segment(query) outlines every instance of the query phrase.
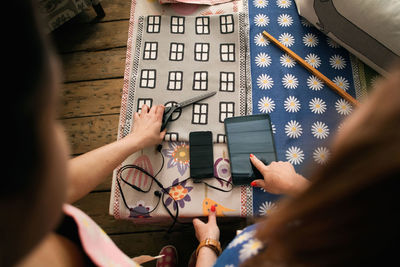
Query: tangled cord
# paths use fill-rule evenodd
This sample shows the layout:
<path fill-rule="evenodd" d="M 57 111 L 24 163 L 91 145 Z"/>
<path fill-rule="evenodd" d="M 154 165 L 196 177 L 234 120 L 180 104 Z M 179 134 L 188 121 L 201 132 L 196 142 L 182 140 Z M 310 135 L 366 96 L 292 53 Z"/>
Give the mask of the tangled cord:
<path fill-rule="evenodd" d="M 173 221 L 167 231 L 169 234 L 177 223 L 182 224 L 186 224 L 178 221 L 179 211 L 179 206 L 177 202 L 173 196 L 169 192 L 171 188 L 192 179 L 194 183 L 202 183 L 209 187 L 222 192 L 229 192 L 233 190 L 233 183 L 218 177 L 212 177 L 223 183 L 224 182 L 232 186 L 229 190 L 225 190 L 209 184 L 202 180 L 196 179 L 189 177 L 177 183 L 175 183 L 168 187 L 164 187 L 164 186 L 156 177 L 162 170 L 164 166 L 165 161 L 164 156 L 161 151 L 160 145 L 157 150 L 160 154 L 162 158 L 162 162 L 161 167 L 158 172 L 154 175 L 150 174 L 148 171 L 137 165 L 131 164 L 122 166 L 117 173 L 117 181 L 118 187 L 120 191 L 123 202 L 126 208 L 130 211 L 134 210 L 129 207 L 123 192 L 121 184 L 119 180 L 123 181 L 127 185 L 133 189 L 140 192 L 144 193 L 148 193 L 151 189 L 154 181 L 158 185 L 161 190 L 161 192 L 157 190 L 153 192 L 158 199 L 156 206 L 152 209 L 146 212 L 136 211 L 135 212 L 141 215 L 148 215 L 153 212 L 157 209 L 161 200 L 162 204 Z M 135 185 L 130 183 L 123 178 L 122 175 L 123 172 L 129 169 L 135 169 L 141 172 L 152 179 L 149 187 L 146 191 Z M 165 193 L 171 198 L 174 203 L 174 207 L 176 207 L 176 213 L 174 214 L 170 211 L 164 200 Z"/>

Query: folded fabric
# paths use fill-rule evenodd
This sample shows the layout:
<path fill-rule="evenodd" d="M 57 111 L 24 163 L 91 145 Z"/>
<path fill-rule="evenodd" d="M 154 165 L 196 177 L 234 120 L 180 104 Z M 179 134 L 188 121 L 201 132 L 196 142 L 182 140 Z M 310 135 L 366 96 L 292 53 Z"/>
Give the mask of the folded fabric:
<path fill-rule="evenodd" d="M 158 1 L 162 4 L 173 3 L 171 4 L 180 3 L 192 4 L 209 5 L 213 5 L 230 2 L 234 0 L 160 0 Z"/>

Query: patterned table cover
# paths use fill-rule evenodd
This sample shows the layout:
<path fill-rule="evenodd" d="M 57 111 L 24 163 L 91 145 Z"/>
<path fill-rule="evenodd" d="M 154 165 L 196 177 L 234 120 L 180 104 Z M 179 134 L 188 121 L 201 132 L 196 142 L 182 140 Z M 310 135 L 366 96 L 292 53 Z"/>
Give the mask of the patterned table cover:
<path fill-rule="evenodd" d="M 213 6 L 206 6 L 183 4 L 161 5 L 156 1 L 133 1 L 132 6 L 128 41 L 124 88 L 122 99 L 118 139 L 129 133 L 131 127 L 127 119 L 132 111 L 127 109 L 133 62 L 138 59 L 134 57 L 137 19 L 141 16 L 154 15 L 206 16 L 244 12 L 248 14 L 249 46 L 248 63 L 251 70 L 251 82 L 252 114 L 269 113 L 273 124 L 278 160 L 291 162 L 299 173 L 305 175 L 316 166 L 325 162 L 329 156 L 329 140 L 340 127 L 342 120 L 351 114 L 352 108 L 349 103 L 336 94 L 319 80 L 285 54 L 278 48 L 261 36 L 261 31 L 266 30 L 275 37 L 331 79 L 340 87 L 359 100 L 366 96 L 366 89 L 377 74 L 320 32 L 298 15 L 294 0 L 262 0 L 236 1 Z M 274 207 L 276 200 L 280 197 L 249 186 L 236 186 L 232 191 L 225 193 L 207 187 L 203 184 L 195 184 L 190 180 L 182 183 L 189 175 L 189 147 L 186 142 L 163 142 L 162 153 L 165 159 L 163 169 L 157 176 L 164 187 L 168 187 L 170 195 L 164 195 L 165 205 L 173 212 L 178 204 L 180 217 L 191 217 L 207 215 L 211 205 L 217 205 L 217 216 L 253 216 L 266 215 Z M 154 183 L 149 193 L 140 193 L 123 184 L 122 188 L 129 210 L 124 205 L 117 182 L 118 168 L 114 171 L 109 213 L 118 219 L 130 219 L 139 223 L 164 220 L 170 217 L 161 203 L 156 209 L 158 198 L 152 192 L 159 189 Z M 121 165 L 136 164 L 154 174 L 162 167 L 162 157 L 152 147 L 131 155 Z M 214 144 L 214 175 L 230 181 L 229 157 L 226 144 Z M 124 178 L 135 185 L 145 188 L 150 185 L 151 179 L 134 170 L 125 173 Z M 226 190 L 230 185 L 212 178 L 206 182 Z M 143 216 L 143 211 L 153 211 Z M 171 200 L 174 195 L 176 202 Z"/>

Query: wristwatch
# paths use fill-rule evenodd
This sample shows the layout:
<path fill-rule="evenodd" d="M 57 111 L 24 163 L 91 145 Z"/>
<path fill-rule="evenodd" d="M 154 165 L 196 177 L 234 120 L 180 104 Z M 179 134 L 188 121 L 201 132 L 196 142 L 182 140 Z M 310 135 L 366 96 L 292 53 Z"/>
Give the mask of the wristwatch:
<path fill-rule="evenodd" d="M 218 257 L 222 252 L 221 246 L 219 241 L 214 239 L 208 238 L 204 239 L 206 240 L 202 240 L 196 250 L 196 256 L 197 258 L 200 248 L 203 248 L 201 247 L 206 246 L 210 248 L 215 252 Z"/>

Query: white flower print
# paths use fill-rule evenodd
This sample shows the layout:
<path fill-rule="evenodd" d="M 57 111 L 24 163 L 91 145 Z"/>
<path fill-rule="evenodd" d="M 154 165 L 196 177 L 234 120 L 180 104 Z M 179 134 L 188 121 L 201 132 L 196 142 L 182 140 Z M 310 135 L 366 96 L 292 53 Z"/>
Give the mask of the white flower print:
<path fill-rule="evenodd" d="M 265 46 L 269 45 L 269 41 L 261 34 L 263 33 L 258 33 L 256 36 L 255 34 L 254 41 L 257 46 Z"/>
<path fill-rule="evenodd" d="M 344 77 L 340 76 L 336 76 L 332 81 L 339 87 L 345 91 L 347 91 L 349 88 L 349 82 Z"/>
<path fill-rule="evenodd" d="M 267 6 L 268 4 L 268 0 L 253 0 L 253 5 L 257 8 L 263 8 Z"/>
<path fill-rule="evenodd" d="M 342 115 L 348 115 L 352 112 L 352 108 L 350 103 L 347 101 L 343 99 L 340 99 L 335 102 L 335 108 L 338 113 Z"/>
<path fill-rule="evenodd" d="M 247 241 L 253 237 L 254 235 L 255 231 L 251 231 L 249 232 L 245 232 L 240 234 L 232 240 L 232 241 L 228 246 L 228 248 L 231 248 L 236 246 L 242 243 Z"/>
<path fill-rule="evenodd" d="M 313 47 L 317 46 L 319 42 L 317 36 L 311 33 L 308 33 L 304 35 L 302 39 L 305 46 L 309 47 Z"/>
<path fill-rule="evenodd" d="M 315 161 L 319 164 L 325 164 L 329 157 L 330 153 L 330 151 L 325 147 L 317 147 L 313 152 L 313 157 Z"/>
<path fill-rule="evenodd" d="M 298 80 L 294 75 L 290 74 L 285 74 L 283 78 L 282 79 L 282 83 L 285 88 L 289 89 L 293 89 L 297 88 L 298 84 Z"/>
<path fill-rule="evenodd" d="M 312 25 L 309 21 L 302 17 L 300 20 L 301 24 L 305 27 L 311 27 Z"/>
<path fill-rule="evenodd" d="M 288 55 L 287 54 L 283 54 L 280 58 L 280 62 L 283 67 L 291 68 L 295 66 L 296 62 L 295 60 Z"/>
<path fill-rule="evenodd" d="M 274 134 L 276 134 L 276 126 L 273 124 L 271 124 L 272 132 Z"/>
<path fill-rule="evenodd" d="M 338 43 L 331 39 L 332 38 L 327 37 L 327 40 L 326 38 L 328 46 L 332 48 L 339 48 L 340 46 Z"/>
<path fill-rule="evenodd" d="M 344 58 L 342 56 L 338 55 L 334 55 L 330 57 L 329 61 L 332 68 L 340 70 L 345 68 L 346 66 L 346 62 Z"/>
<path fill-rule="evenodd" d="M 242 262 L 254 255 L 256 255 L 263 247 L 263 243 L 255 238 L 254 238 L 250 240 L 245 244 L 243 245 L 241 250 L 239 252 L 239 260 Z"/>
<path fill-rule="evenodd" d="M 325 112 L 326 110 L 326 104 L 322 99 L 318 98 L 313 98 L 309 103 L 309 107 L 312 112 L 316 114 L 321 114 Z"/>
<path fill-rule="evenodd" d="M 282 27 L 287 27 L 292 25 L 293 23 L 293 19 L 290 15 L 286 14 L 281 14 L 277 19 L 278 24 Z"/>
<path fill-rule="evenodd" d="M 287 47 L 289 47 L 293 45 L 295 41 L 294 37 L 290 34 L 288 33 L 285 33 L 281 34 L 278 38 L 279 42 L 280 42 Z"/>
<path fill-rule="evenodd" d="M 274 101 L 271 98 L 267 97 L 262 97 L 258 102 L 258 107 L 260 112 L 265 113 L 270 113 L 275 109 L 275 105 Z"/>
<path fill-rule="evenodd" d="M 305 61 L 311 65 L 312 67 L 317 68 L 321 65 L 321 60 L 319 56 L 315 54 L 311 53 L 309 54 L 305 57 Z"/>
<path fill-rule="evenodd" d="M 268 25 L 270 21 L 269 17 L 263 14 L 257 14 L 254 18 L 254 22 L 256 26 L 260 27 L 264 27 Z"/>
<path fill-rule="evenodd" d="M 260 215 L 268 215 L 276 208 L 276 204 L 270 201 L 265 201 L 267 202 L 262 203 L 260 207 L 259 206 L 259 211 Z"/>
<path fill-rule="evenodd" d="M 259 88 L 263 90 L 270 89 L 271 89 L 274 83 L 273 80 L 269 75 L 265 74 L 261 74 L 257 79 L 257 84 Z"/>
<path fill-rule="evenodd" d="M 261 52 L 263 53 L 259 53 L 255 58 L 255 62 L 258 67 L 268 67 L 271 63 L 271 58 L 268 54 Z"/>
<path fill-rule="evenodd" d="M 296 121 L 294 120 L 290 120 L 285 126 L 285 131 L 286 135 L 290 138 L 295 138 L 293 139 L 300 137 L 302 134 L 302 128 L 300 124 Z"/>
<path fill-rule="evenodd" d="M 287 8 L 291 6 L 291 0 L 277 0 L 276 3 L 278 7 L 283 8 Z"/>
<path fill-rule="evenodd" d="M 301 106 L 299 101 L 296 97 L 292 96 L 290 96 L 285 100 L 284 105 L 284 107 L 287 112 L 294 113 L 299 111 Z"/>
<path fill-rule="evenodd" d="M 286 150 L 286 157 L 287 161 L 294 165 L 297 165 L 302 163 L 304 159 L 304 153 L 300 148 L 293 146 Z"/>
<path fill-rule="evenodd" d="M 318 122 L 313 123 L 312 128 L 311 126 L 311 131 L 314 137 L 318 138 L 319 139 L 325 139 L 329 134 L 329 129 L 327 125 L 325 123 L 317 121 Z"/>
<path fill-rule="evenodd" d="M 322 81 L 315 76 L 313 75 L 312 75 L 308 77 L 307 81 L 307 85 L 311 90 L 318 91 L 322 89 L 323 88 L 323 84 Z"/>

